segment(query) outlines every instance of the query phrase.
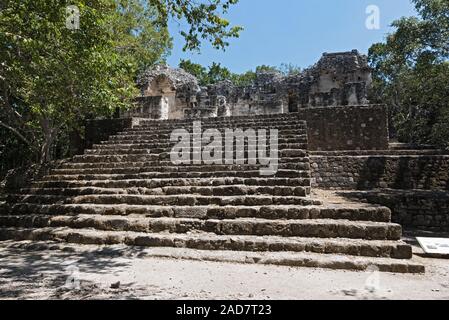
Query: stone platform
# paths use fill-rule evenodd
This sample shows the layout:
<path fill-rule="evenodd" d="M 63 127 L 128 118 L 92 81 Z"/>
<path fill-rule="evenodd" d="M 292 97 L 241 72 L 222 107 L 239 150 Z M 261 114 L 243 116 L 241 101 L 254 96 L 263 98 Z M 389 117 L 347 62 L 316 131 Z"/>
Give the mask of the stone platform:
<path fill-rule="evenodd" d="M 170 151 L 174 144 L 170 139 L 171 132 L 176 129 L 192 130 L 192 121 L 185 120 L 167 121 L 142 120 L 138 125 L 117 134 L 58 167 L 28 187 L 8 196 L 0 206 L 0 239 L 52 241 L 101 245 L 124 244 L 132 246 L 186 248 L 200 251 L 203 260 L 212 260 L 236 254 L 261 259 L 267 263 L 297 266 L 362 270 L 375 265 L 380 271 L 422 273 L 425 267 L 412 261 L 412 251 L 409 245 L 401 241 L 402 227 L 391 222 L 391 211 L 385 207 L 354 202 L 335 204 L 311 195 L 311 174 L 307 144 L 307 124 L 290 114 L 283 115 L 202 119 L 203 129 L 268 129 L 279 129 L 279 168 L 273 176 L 260 176 L 261 165 L 240 164 L 174 165 L 170 159 Z M 199 151 L 191 147 L 193 154 Z"/>

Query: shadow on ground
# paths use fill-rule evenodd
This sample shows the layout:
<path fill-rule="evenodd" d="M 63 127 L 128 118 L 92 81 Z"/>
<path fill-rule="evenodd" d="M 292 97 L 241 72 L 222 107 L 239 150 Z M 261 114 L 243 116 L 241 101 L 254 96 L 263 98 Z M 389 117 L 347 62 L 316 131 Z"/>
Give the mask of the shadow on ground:
<path fill-rule="evenodd" d="M 0 255 L 0 299 L 27 299 L 31 298 L 68 299 L 73 298 L 82 299 L 97 298 L 108 294 L 109 288 L 116 294 L 120 294 L 120 298 L 129 299 L 138 298 L 126 288 L 132 287 L 134 283 L 113 285 L 109 284 L 105 287 L 97 284 L 81 280 L 80 290 L 73 290 L 71 279 L 76 278 L 77 270 L 83 273 L 96 274 L 107 274 L 129 266 L 129 260 L 116 258 L 125 257 L 139 257 L 143 248 L 135 247 L 102 247 L 88 251 L 78 251 L 73 248 L 49 243 L 41 244 L 1 242 Z M 21 254 L 26 250 L 27 254 Z"/>

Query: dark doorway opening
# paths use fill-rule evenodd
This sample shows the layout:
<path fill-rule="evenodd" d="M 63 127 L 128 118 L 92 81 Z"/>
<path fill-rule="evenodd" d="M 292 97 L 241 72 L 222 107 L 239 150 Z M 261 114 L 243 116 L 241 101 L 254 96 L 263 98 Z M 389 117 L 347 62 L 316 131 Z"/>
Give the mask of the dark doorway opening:
<path fill-rule="evenodd" d="M 299 112 L 298 111 L 298 103 L 299 105 L 298 97 L 296 96 L 289 96 L 288 103 L 289 113 Z"/>

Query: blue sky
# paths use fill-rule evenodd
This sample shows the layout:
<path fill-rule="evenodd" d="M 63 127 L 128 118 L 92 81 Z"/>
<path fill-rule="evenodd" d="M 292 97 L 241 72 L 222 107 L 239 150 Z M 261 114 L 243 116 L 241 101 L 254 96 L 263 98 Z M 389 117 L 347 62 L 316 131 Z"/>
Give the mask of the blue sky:
<path fill-rule="evenodd" d="M 403 16 L 409 16 L 417 14 L 410 0 L 240 0 L 240 3 L 232 7 L 227 17 L 234 25 L 242 25 L 245 29 L 239 38 L 231 41 L 230 47 L 224 52 L 216 50 L 206 43 L 203 44 L 200 54 L 182 51 L 183 40 L 179 33 L 179 26 L 173 22 L 169 27 L 174 37 L 174 47 L 168 61 L 170 65 L 177 66 L 180 59 L 190 59 L 194 62 L 207 66 L 214 62 L 218 62 L 236 72 L 244 72 L 262 64 L 278 66 L 283 63 L 291 63 L 304 68 L 316 62 L 324 52 L 346 51 L 353 49 L 366 53 L 371 44 L 383 40 L 387 32 L 392 30 L 389 26 L 391 22 Z M 380 30 L 368 30 L 365 26 L 367 15 L 365 11 L 368 5 L 377 5 L 380 10 Z"/>

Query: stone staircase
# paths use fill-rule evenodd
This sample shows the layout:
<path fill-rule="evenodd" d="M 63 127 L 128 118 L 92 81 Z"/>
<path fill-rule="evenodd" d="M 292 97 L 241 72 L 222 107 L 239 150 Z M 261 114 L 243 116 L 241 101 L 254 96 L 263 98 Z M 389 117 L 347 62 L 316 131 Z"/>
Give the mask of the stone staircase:
<path fill-rule="evenodd" d="M 186 129 L 192 132 L 192 121 L 182 120 L 161 121 L 141 120 L 140 124 L 114 136 L 62 165 L 18 194 L 10 194 L 0 206 L 0 240 L 27 240 L 109 245 L 124 244 L 132 246 L 173 249 L 184 248 L 176 257 L 190 259 L 194 256 L 206 260 L 232 261 L 233 257 L 244 255 L 253 263 L 264 263 L 297 266 L 362 270 L 375 265 L 380 271 L 422 273 L 425 267 L 412 261 L 412 248 L 400 240 L 402 235 L 401 225 L 391 223 L 391 213 L 388 208 L 356 203 L 334 204 L 310 197 L 311 174 L 307 149 L 307 125 L 293 114 L 266 116 L 202 119 L 202 129 L 218 129 L 223 133 L 225 128 L 239 129 L 279 129 L 279 168 L 275 175 L 260 176 L 260 165 L 242 164 L 174 165 L 170 160 L 170 151 L 174 144 L 169 138 L 173 129 Z"/>

